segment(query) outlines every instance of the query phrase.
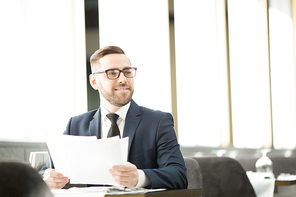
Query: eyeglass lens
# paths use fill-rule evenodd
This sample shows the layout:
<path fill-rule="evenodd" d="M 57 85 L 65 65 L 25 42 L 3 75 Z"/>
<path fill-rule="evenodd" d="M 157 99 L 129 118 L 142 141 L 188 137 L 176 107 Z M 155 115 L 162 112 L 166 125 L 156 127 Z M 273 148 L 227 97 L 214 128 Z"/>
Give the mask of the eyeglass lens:
<path fill-rule="evenodd" d="M 109 79 L 115 79 L 119 77 L 121 71 L 122 72 L 123 72 L 124 76 L 128 78 L 133 78 L 135 74 L 135 69 L 133 68 L 129 68 L 125 69 L 121 70 L 123 71 L 117 70 L 119 69 L 114 69 L 106 71 L 107 75 Z"/>

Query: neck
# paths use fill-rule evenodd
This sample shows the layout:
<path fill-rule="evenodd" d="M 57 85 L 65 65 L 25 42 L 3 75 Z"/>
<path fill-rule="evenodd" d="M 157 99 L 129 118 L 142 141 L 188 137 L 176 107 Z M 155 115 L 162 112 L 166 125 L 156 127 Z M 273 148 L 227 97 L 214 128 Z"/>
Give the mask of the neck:
<path fill-rule="evenodd" d="M 107 101 L 104 97 L 101 96 L 100 99 L 101 97 L 101 103 L 102 107 L 104 107 L 108 112 L 113 113 L 114 113 L 120 109 L 122 107 L 120 107 L 113 105 Z"/>

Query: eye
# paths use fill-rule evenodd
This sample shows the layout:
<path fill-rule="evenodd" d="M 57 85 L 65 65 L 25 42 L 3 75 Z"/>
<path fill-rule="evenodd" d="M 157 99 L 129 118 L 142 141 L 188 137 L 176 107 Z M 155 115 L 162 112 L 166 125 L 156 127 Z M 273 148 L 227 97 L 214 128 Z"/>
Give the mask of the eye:
<path fill-rule="evenodd" d="M 132 68 L 127 68 L 123 70 L 125 76 L 128 77 L 133 77 L 133 75 L 134 69 Z"/>
<path fill-rule="evenodd" d="M 130 75 L 132 73 L 131 70 L 125 70 L 124 73 L 128 75 Z"/>
<path fill-rule="evenodd" d="M 111 70 L 107 71 L 107 74 L 110 76 L 117 76 L 117 75 L 119 71 L 117 70 Z"/>

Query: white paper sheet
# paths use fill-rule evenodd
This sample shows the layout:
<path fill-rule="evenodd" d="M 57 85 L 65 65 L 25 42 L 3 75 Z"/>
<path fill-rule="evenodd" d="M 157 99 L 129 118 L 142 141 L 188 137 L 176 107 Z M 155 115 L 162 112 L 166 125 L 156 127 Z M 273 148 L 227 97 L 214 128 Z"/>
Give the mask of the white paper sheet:
<path fill-rule="evenodd" d="M 47 134 L 47 145 L 54 163 L 55 169 L 70 179 L 70 183 L 75 184 L 101 184 L 118 185 L 112 176 L 108 171 L 115 165 L 124 165 L 127 163 L 128 141 L 128 137 L 121 139 L 117 137 L 98 140 L 95 136 L 85 137 L 87 136 L 79 136 L 59 135 Z"/>
<path fill-rule="evenodd" d="M 106 193 L 107 195 L 107 190 L 112 187 L 86 187 L 88 188 L 82 187 L 78 188 L 74 187 L 75 188 L 65 189 L 52 189 L 51 191 L 54 196 L 55 197 L 104 197 Z"/>

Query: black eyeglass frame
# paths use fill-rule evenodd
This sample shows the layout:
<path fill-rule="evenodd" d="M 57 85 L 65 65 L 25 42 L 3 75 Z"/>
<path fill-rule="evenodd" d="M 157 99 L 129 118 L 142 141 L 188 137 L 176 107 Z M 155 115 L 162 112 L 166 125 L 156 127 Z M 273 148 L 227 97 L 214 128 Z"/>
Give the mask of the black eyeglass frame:
<path fill-rule="evenodd" d="M 118 78 L 119 78 L 121 71 L 125 77 L 128 78 L 134 78 L 136 75 L 137 67 L 127 67 L 129 68 L 125 68 L 122 70 L 116 69 L 112 69 L 102 70 L 92 73 L 93 75 L 95 74 L 99 74 L 106 73 L 107 78 L 110 80 L 114 80 Z M 110 79 L 108 75 L 108 71 L 112 71 L 112 70 L 114 71 L 115 70 L 119 71 L 118 76 L 115 78 Z M 134 69 L 134 73 L 135 72 L 133 76 L 131 77 L 127 77 L 124 72 L 125 70 L 129 70 L 127 69 Z"/>

